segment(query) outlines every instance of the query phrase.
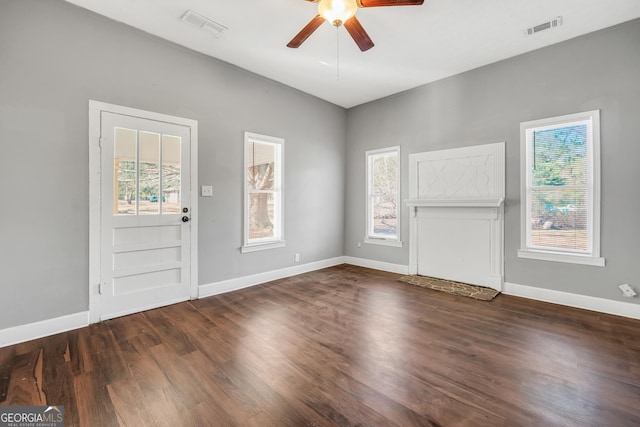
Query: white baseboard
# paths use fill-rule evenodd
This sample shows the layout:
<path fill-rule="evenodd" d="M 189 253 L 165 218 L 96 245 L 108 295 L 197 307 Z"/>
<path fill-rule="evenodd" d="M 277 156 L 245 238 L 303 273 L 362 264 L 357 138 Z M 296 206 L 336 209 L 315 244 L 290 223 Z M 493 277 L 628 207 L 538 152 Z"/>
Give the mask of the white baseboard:
<path fill-rule="evenodd" d="M 329 259 L 318 261 L 286 268 L 278 270 L 270 271 L 253 275 L 240 277 L 199 286 L 198 297 L 202 298 L 233 291 L 280 279 L 297 275 L 345 263 L 344 257 L 337 257 Z"/>
<path fill-rule="evenodd" d="M 630 303 L 588 296 L 517 284 L 505 282 L 503 293 L 510 295 L 563 305 L 571 307 L 584 309 L 636 319 L 640 319 L 640 304 Z"/>
<path fill-rule="evenodd" d="M 409 266 L 407 265 L 396 264 L 378 261 L 347 256 L 344 256 L 344 263 L 350 264 L 363 267 L 389 272 L 400 274 L 409 274 Z"/>
<path fill-rule="evenodd" d="M 87 326 L 89 325 L 89 312 L 86 311 L 60 317 L 36 322 L 0 330 L 0 348 L 11 345 L 60 333 Z"/>

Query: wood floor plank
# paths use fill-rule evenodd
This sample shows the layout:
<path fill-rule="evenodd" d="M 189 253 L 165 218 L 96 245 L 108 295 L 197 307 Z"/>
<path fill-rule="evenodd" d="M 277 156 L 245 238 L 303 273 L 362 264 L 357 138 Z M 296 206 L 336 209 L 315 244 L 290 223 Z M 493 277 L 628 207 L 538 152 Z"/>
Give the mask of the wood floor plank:
<path fill-rule="evenodd" d="M 3 404 L 9 406 L 38 405 L 42 405 L 47 404 L 41 389 L 43 381 L 41 370 L 41 365 L 42 349 L 34 349 L 29 352 L 24 352 L 15 357 L 11 370 L 7 395 L 7 398 Z"/>
<path fill-rule="evenodd" d="M 147 405 L 144 395 L 135 379 L 131 377 L 126 378 L 112 383 L 107 386 L 108 393 L 116 414 L 119 425 L 135 427 L 142 426 L 155 426 L 157 423 Z"/>
<path fill-rule="evenodd" d="M 130 338 L 137 337 L 148 347 L 160 344 L 162 340 L 154 329 L 153 325 L 145 315 L 144 313 L 136 313 L 126 317 L 109 320 L 109 327 L 113 333 L 114 337 L 120 345 Z"/>
<path fill-rule="evenodd" d="M 106 382 L 99 372 L 95 371 L 88 373 L 82 373 L 73 377 L 74 388 L 77 405 L 77 412 L 78 426 L 117 426 L 118 424 L 116 412 L 108 392 L 107 386 Z M 67 407 L 67 402 L 62 402 L 62 406 Z M 65 413 L 65 423 L 67 419 L 67 415 Z"/>
<path fill-rule="evenodd" d="M 244 382 L 250 382 L 253 386 L 258 385 L 259 389 L 253 388 L 239 389 L 238 386 L 243 380 L 232 375 L 236 372 L 231 368 L 220 365 L 212 366 L 211 360 L 198 350 L 182 357 L 184 365 L 194 376 L 200 377 L 201 381 L 198 385 L 208 396 L 212 396 L 218 405 L 225 414 L 238 417 L 238 419 L 243 421 L 260 411 L 259 398 L 262 389 L 256 381 L 246 380 Z M 251 376 L 248 372 L 246 375 Z"/>
<path fill-rule="evenodd" d="M 178 354 L 185 354 L 194 351 L 195 349 L 184 329 L 176 326 L 170 316 L 169 311 L 166 309 L 156 309 L 145 312 L 145 315 L 152 325 L 155 331 L 163 337 L 163 342 L 167 343 L 173 347 Z"/>
<path fill-rule="evenodd" d="M 144 397 L 155 422 L 159 426 L 199 427 L 204 424 L 197 417 L 194 410 L 194 403 L 187 401 L 182 393 L 171 385 L 164 389 L 151 390 L 144 393 Z"/>
<path fill-rule="evenodd" d="M 9 387 L 9 383 L 11 378 L 12 368 L 16 354 L 16 346 L 7 346 L 9 347 L 0 348 L 0 405 L 7 399 Z"/>
<path fill-rule="evenodd" d="M 0 349 L 0 405 L 56 404 L 64 406 L 66 426 L 322 426 L 594 426 L 640 426 L 640 321 L 503 295 L 488 303 L 400 283 L 397 274 L 344 265 L 299 275 L 230 293 L 187 302 L 111 320 L 85 328 Z"/>
<path fill-rule="evenodd" d="M 168 380 L 169 385 L 183 395 L 186 401 L 192 402 L 194 405 L 212 398 L 203 388 L 201 378 L 202 375 L 208 375 L 207 371 L 194 374 L 187 364 L 183 357 L 171 351 L 171 348 L 162 344 L 149 349 L 151 355 Z"/>

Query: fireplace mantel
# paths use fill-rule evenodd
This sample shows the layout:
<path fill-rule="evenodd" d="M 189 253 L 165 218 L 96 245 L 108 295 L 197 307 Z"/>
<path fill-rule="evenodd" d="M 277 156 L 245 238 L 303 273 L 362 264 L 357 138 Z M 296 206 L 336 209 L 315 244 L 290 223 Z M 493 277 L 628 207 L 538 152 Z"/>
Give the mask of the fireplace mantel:
<path fill-rule="evenodd" d="M 404 203 L 413 210 L 410 219 L 410 273 L 464 282 L 493 288 L 501 292 L 503 285 L 503 245 L 505 182 L 505 143 L 497 143 L 413 154 L 409 155 L 409 197 Z"/>
<path fill-rule="evenodd" d="M 436 208 L 441 207 L 457 207 L 462 208 L 469 207 L 498 208 L 502 206 L 504 202 L 504 198 L 492 198 L 472 199 L 468 198 L 462 199 L 428 199 L 409 199 L 405 200 L 405 204 L 410 207 L 432 207 Z"/>

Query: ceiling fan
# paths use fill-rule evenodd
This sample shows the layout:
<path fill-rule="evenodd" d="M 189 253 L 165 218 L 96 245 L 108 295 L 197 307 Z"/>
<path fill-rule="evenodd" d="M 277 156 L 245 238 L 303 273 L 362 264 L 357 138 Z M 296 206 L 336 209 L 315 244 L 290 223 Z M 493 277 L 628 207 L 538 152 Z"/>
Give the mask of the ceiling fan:
<path fill-rule="evenodd" d="M 422 5 L 425 0 L 305 0 L 309 2 L 318 3 L 318 15 L 309 22 L 287 45 L 287 47 L 294 48 L 298 48 L 325 20 L 337 27 L 343 25 L 357 44 L 361 51 L 366 51 L 375 46 L 355 15 L 358 8 L 362 8 L 388 6 L 403 6 Z"/>

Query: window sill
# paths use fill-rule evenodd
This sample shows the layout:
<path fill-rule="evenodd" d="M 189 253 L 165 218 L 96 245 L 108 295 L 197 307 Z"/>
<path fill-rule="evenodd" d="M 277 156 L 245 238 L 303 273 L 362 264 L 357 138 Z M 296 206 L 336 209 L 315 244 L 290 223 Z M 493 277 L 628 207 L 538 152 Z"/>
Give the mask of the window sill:
<path fill-rule="evenodd" d="M 272 241 L 274 242 L 261 243 L 245 245 L 240 248 L 240 253 L 247 253 L 265 250 L 283 247 L 286 245 L 286 241 Z"/>
<path fill-rule="evenodd" d="M 363 243 L 371 244 L 388 246 L 397 247 L 402 247 L 403 243 L 402 242 L 398 240 L 394 240 L 378 238 L 365 238 Z"/>
<path fill-rule="evenodd" d="M 519 250 L 517 254 L 519 258 L 558 262 L 578 264 L 603 267 L 605 266 L 605 258 L 599 257 L 594 257 L 589 255 L 567 254 L 542 251 L 524 250 Z"/>

